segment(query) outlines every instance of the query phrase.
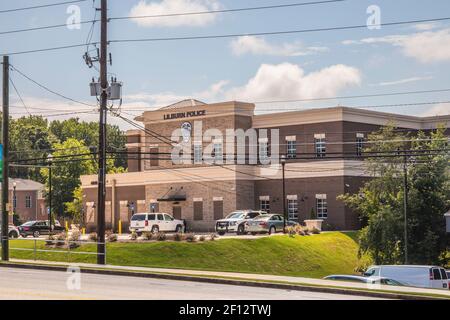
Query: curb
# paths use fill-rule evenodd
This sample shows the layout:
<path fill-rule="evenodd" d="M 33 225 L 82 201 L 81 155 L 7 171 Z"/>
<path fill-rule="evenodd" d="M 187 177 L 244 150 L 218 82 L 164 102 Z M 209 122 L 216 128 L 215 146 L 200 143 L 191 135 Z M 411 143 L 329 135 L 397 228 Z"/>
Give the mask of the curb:
<path fill-rule="evenodd" d="M 445 298 L 434 297 L 392 292 L 392 293 L 381 292 L 361 291 L 352 289 L 332 287 L 323 287 L 295 284 L 291 284 L 275 283 L 259 281 L 218 278 L 203 276 L 194 276 L 173 274 L 153 273 L 134 271 L 110 270 L 85 267 L 79 267 L 83 273 L 89 274 L 108 275 L 161 279 L 172 280 L 219 284 L 277 289 L 316 292 L 323 293 L 340 294 L 390 299 L 405 300 L 445 300 Z M 56 266 L 18 263 L 0 262 L 0 267 L 9 268 L 28 269 L 52 271 L 67 272 L 67 267 L 63 266 Z"/>

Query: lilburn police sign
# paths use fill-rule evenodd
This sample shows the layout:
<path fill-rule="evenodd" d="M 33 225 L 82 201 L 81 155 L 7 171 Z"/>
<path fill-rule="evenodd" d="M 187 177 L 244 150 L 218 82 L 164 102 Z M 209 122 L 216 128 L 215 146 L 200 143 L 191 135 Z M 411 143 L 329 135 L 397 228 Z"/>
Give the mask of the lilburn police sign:
<path fill-rule="evenodd" d="M 205 116 L 206 114 L 206 110 L 200 110 L 196 111 L 180 112 L 169 114 L 165 114 L 164 116 L 164 120 L 169 120 L 187 118 L 198 117 Z"/>

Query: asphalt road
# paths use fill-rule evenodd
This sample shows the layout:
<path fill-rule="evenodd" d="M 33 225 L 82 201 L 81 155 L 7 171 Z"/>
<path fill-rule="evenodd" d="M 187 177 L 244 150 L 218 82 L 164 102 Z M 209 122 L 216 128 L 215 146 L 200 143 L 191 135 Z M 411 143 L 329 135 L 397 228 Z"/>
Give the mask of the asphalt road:
<path fill-rule="evenodd" d="M 253 300 L 312 300 L 336 300 L 369 299 L 363 297 L 311 292 L 294 291 L 237 286 L 157 279 L 150 279 L 130 277 L 86 274 L 81 274 L 79 282 L 74 278 L 69 278 L 76 281 L 69 281 L 72 290 L 68 288 L 67 284 L 70 274 L 62 272 L 4 268 L 0 268 L 0 300 L 18 299 L 27 300 L 55 300 L 106 300 L 111 299 L 128 300 L 132 299 L 141 300 L 153 299 L 160 300 L 209 300 L 213 299 L 238 300 L 246 299 Z M 73 289 L 79 283 L 81 284 L 81 289 Z"/>

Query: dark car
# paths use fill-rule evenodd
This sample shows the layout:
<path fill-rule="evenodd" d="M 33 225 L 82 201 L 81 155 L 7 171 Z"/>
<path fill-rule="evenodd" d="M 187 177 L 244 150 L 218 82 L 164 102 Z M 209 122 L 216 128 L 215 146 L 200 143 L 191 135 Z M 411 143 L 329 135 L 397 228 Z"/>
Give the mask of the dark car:
<path fill-rule="evenodd" d="M 30 221 L 25 223 L 18 227 L 21 236 L 25 238 L 28 236 L 32 236 L 36 238 L 42 235 L 48 235 L 50 230 L 49 226 L 48 221 Z M 61 232 L 65 230 L 60 224 L 59 222 L 55 221 L 55 222 L 52 226 L 52 232 L 56 233 Z"/>

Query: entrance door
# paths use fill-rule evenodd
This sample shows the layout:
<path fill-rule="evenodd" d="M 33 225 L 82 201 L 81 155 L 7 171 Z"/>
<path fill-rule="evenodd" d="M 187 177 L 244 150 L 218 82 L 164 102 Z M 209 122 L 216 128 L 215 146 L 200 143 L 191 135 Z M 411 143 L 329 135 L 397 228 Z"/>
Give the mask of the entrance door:
<path fill-rule="evenodd" d="M 182 214 L 182 208 L 179 206 L 174 206 L 173 209 L 173 217 L 178 220 L 181 220 Z"/>

